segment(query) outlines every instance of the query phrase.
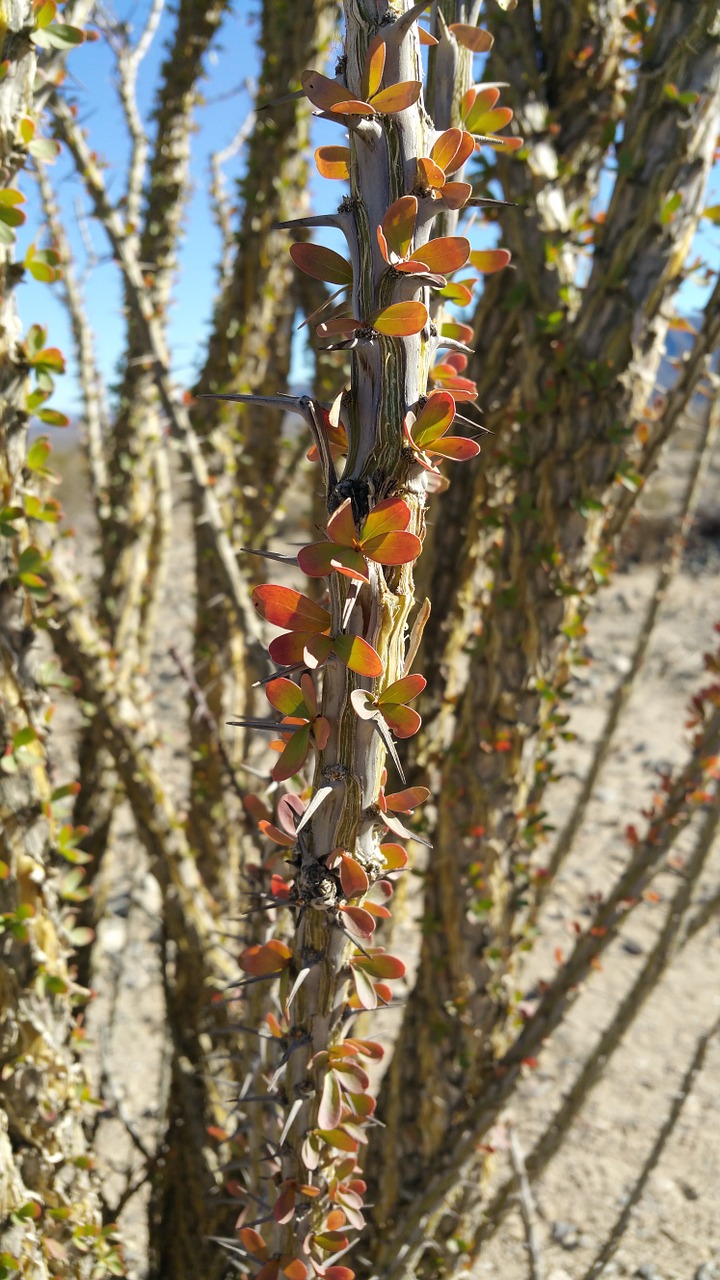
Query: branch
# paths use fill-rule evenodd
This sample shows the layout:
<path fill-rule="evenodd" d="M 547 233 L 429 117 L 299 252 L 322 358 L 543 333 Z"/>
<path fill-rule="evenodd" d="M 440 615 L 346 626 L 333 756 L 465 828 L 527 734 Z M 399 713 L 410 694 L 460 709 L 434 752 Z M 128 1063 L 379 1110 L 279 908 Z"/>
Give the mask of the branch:
<path fill-rule="evenodd" d="M 510 1155 L 518 1187 L 518 1198 L 525 1234 L 529 1263 L 530 1280 L 542 1280 L 543 1273 L 541 1252 L 537 1236 L 536 1211 L 521 1146 L 514 1126 L 509 1125 L 509 1143 Z"/>
<path fill-rule="evenodd" d="M 79 370 L 87 438 L 87 452 L 91 487 L 96 515 L 107 502 L 108 475 L 105 454 L 105 439 L 108 429 L 103 383 L 95 358 L 93 331 L 86 312 L 80 284 L 76 277 L 72 251 L 60 216 L 46 165 L 36 158 L 35 165 L 47 227 L 59 254 L 63 270 L 61 285 L 70 319 Z"/>
<path fill-rule="evenodd" d="M 138 260 L 127 240 L 121 220 L 109 201 L 101 173 L 67 104 L 56 93 L 51 104 L 58 134 L 66 143 L 93 205 L 95 215 L 104 227 L 122 271 L 129 297 L 150 353 L 155 384 L 172 432 L 185 451 L 195 486 L 202 499 L 205 519 L 211 531 L 217 554 L 223 570 L 229 594 L 257 661 L 265 665 L 260 638 L 260 631 L 246 582 L 240 572 L 211 487 L 207 468 L 200 444 L 192 428 L 187 410 L 178 400 L 172 388 L 162 327 L 149 298 Z"/>
<path fill-rule="evenodd" d="M 226 187 L 223 166 L 241 151 L 249 137 L 255 123 L 255 112 L 250 111 L 227 146 L 212 153 L 210 159 L 210 199 L 213 216 L 221 235 L 221 251 L 219 271 L 219 288 L 222 293 L 226 290 L 232 276 L 233 256 L 232 206 Z M 255 94 L 255 85 L 248 79 L 245 83 L 247 91 L 252 98 Z"/>

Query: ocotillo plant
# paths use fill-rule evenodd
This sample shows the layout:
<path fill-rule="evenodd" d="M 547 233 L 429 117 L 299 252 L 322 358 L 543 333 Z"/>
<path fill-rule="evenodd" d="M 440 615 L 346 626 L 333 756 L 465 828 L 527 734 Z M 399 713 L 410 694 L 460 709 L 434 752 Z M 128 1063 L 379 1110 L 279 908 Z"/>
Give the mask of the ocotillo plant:
<path fill-rule="evenodd" d="M 462 170 L 476 148 L 521 145 L 496 135 L 513 113 L 496 105 L 499 89 L 471 83 L 472 54 L 488 50 L 492 38 L 477 26 L 480 4 L 468 4 L 467 21 L 446 26 L 439 14 L 438 40 L 418 26 L 426 2 L 399 13 L 384 1 L 345 0 L 345 48 L 334 80 L 312 69 L 301 75 L 304 93 L 321 116 L 348 133 L 348 145 L 319 147 L 315 158 L 322 177 L 350 181 L 337 212 L 285 225 L 340 228 L 347 243 L 347 258 L 318 243 L 296 242 L 289 251 L 298 269 L 335 287 L 318 333 L 351 354 L 350 385 L 330 407 L 313 400 L 269 399 L 305 417 L 323 475 L 329 516 L 323 538 L 301 549 L 296 560 L 303 573 L 327 584 L 324 603 L 282 584 L 257 586 L 252 596 L 260 617 L 284 632 L 270 642 L 269 655 L 280 671 L 266 685 L 268 701 L 283 718 L 237 722 L 277 732 L 280 757 L 271 774 L 278 784 L 299 777 L 300 791 L 281 798 L 276 825 L 263 810 L 259 828 L 284 850 L 291 872 L 286 877 L 270 858 L 261 892 L 277 922 L 240 956 L 249 995 L 266 982 L 278 998 L 266 1021 L 277 1048 L 277 1061 L 259 1069 L 263 1087 L 240 1105 L 279 1103 L 259 1154 L 256 1139 L 236 1138 L 246 1159 L 269 1158 L 270 1180 L 255 1181 L 240 1222 L 238 1255 L 251 1272 L 259 1262 L 262 1280 L 318 1274 L 333 1280 L 350 1280 L 355 1272 L 336 1262 L 364 1222 L 359 1156 L 375 1111 L 367 1061 L 383 1057 L 380 1044 L 351 1034 L 356 1016 L 392 1002 L 391 980 L 403 977 L 403 964 L 374 941 L 377 921 L 388 916 L 393 878 L 407 863 L 405 817 L 430 796 L 422 786 L 398 790 L 388 783 L 388 770 L 403 774 L 394 739 L 413 736 L 421 716 L 408 704 L 424 690 L 425 679 L 411 670 L 429 607 L 420 608 L 411 628 L 415 562 L 421 552 L 427 495 L 447 483 L 438 467 L 446 461 L 469 461 L 480 452 L 457 405 L 475 400 L 475 385 L 464 377 L 469 329 L 444 313 L 446 303 L 467 304 L 474 279 L 448 280 L 468 264 L 494 271 L 508 263 L 503 249 L 475 256 L 466 237 L 446 234 L 448 219 L 476 200 Z M 428 45 L 431 74 L 456 122 L 434 127 L 423 92 L 422 44 Z M 283 928 L 286 910 L 295 922 L 292 938 Z"/>

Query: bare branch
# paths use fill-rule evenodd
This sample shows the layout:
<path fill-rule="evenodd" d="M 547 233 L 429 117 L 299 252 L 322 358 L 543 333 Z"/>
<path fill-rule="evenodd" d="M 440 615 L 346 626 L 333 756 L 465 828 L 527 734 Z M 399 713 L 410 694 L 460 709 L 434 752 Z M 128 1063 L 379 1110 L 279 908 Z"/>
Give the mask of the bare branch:
<path fill-rule="evenodd" d="M 92 201 L 95 214 L 105 229 L 122 271 L 129 297 L 143 331 L 152 362 L 153 377 L 173 434 L 181 444 L 186 455 L 196 489 L 201 496 L 206 521 L 211 531 L 219 560 L 222 566 L 228 591 L 250 644 L 254 644 L 258 662 L 263 662 L 259 627 L 246 582 L 240 572 L 211 487 L 207 468 L 200 444 L 192 428 L 187 411 L 174 392 L 171 381 L 164 335 L 147 293 L 138 261 L 127 239 L 119 216 L 110 204 L 102 176 L 83 135 L 64 100 L 55 94 L 52 105 L 56 126 L 72 155 L 78 172 Z"/>
<path fill-rule="evenodd" d="M 227 146 L 212 153 L 210 160 L 210 198 L 214 219 L 221 233 L 221 250 L 219 272 L 219 286 L 221 293 L 227 289 L 232 273 L 233 238 L 231 201 L 228 195 L 223 170 L 224 165 L 241 151 L 249 137 L 255 122 L 255 112 L 250 111 Z M 255 85 L 251 80 L 245 80 L 245 87 L 251 98 L 255 96 Z"/>
<path fill-rule="evenodd" d="M 530 1280 L 542 1280 L 543 1272 L 541 1251 L 537 1235 L 536 1211 L 522 1150 L 514 1125 L 509 1125 L 509 1145 L 510 1155 L 518 1187 L 518 1199 L 525 1233 L 526 1247 L 528 1254 Z"/>

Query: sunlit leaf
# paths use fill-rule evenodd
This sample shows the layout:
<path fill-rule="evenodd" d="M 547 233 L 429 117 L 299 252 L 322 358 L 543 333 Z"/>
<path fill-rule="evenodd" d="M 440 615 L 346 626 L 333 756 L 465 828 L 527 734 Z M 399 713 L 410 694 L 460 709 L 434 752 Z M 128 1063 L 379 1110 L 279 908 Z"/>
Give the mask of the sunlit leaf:
<path fill-rule="evenodd" d="M 317 633 L 325 631 L 330 626 L 331 618 L 327 610 L 296 590 L 275 584 L 265 584 L 252 589 L 252 597 L 255 608 L 262 618 L 275 625 L 293 631 Z"/>
<path fill-rule="evenodd" d="M 472 186 L 468 183 L 458 182 L 448 183 L 446 182 L 442 190 L 442 198 L 447 207 L 454 210 L 462 208 L 465 204 L 472 194 Z"/>
<path fill-rule="evenodd" d="M 441 330 L 441 335 L 445 337 L 449 337 L 457 341 L 467 344 L 471 343 L 474 337 L 474 333 L 471 326 L 454 321 L 447 321 L 443 323 Z"/>
<path fill-rule="evenodd" d="M 380 501 L 370 512 L 364 522 L 362 532 L 363 540 L 376 537 L 382 534 L 406 530 L 410 522 L 411 516 L 410 509 L 405 501 L 399 497 L 391 497 Z"/>
<path fill-rule="evenodd" d="M 283 677 L 278 677 L 268 683 L 265 687 L 265 693 L 272 706 L 286 716 L 309 716 L 308 710 L 301 688 L 291 680 Z"/>
<path fill-rule="evenodd" d="M 481 451 L 480 445 L 475 441 L 462 437 L 453 437 L 445 436 L 433 445 L 432 453 L 436 455 L 457 461 L 467 461 L 477 456 Z"/>
<path fill-rule="evenodd" d="M 317 1118 L 318 1128 L 325 1130 L 333 1130 L 340 1122 L 343 1110 L 342 1093 L 337 1075 L 332 1071 L 328 1071 L 324 1077 Z"/>
<path fill-rule="evenodd" d="M 301 1259 L 295 1258 L 291 1258 L 286 1255 L 280 1259 L 280 1266 L 284 1275 L 290 1280 L 307 1280 L 308 1272 L 307 1267 Z"/>
<path fill-rule="evenodd" d="M 317 169 L 321 176 L 327 179 L 349 179 L 350 173 L 349 168 L 351 154 L 349 148 L 341 146 L 323 146 L 316 149 L 315 158 Z"/>
<path fill-rule="evenodd" d="M 493 250 L 473 251 L 470 255 L 470 264 L 483 274 L 490 274 L 498 271 L 507 266 L 511 259 L 511 253 L 507 249 L 499 248 Z"/>
<path fill-rule="evenodd" d="M 339 1265 L 335 1265 L 325 1269 L 324 1274 L 324 1280 L 355 1280 L 356 1273 L 349 1268 Z"/>
<path fill-rule="evenodd" d="M 281 831 L 273 824 L 266 820 L 262 820 L 258 825 L 261 833 L 278 845 L 289 848 L 293 847 L 295 843 L 295 838 Z"/>
<path fill-rule="evenodd" d="M 377 1009 L 378 1001 L 374 985 L 371 979 L 365 971 L 357 966 L 353 966 L 352 971 L 352 976 L 353 982 L 359 1003 L 362 1008 L 369 1010 Z"/>
<path fill-rule="evenodd" d="M 270 772 L 272 777 L 277 783 L 286 780 L 298 773 L 305 763 L 310 749 L 310 726 L 306 726 L 293 733 L 283 750 L 279 760 Z"/>
<path fill-rule="evenodd" d="M 337 316 L 317 326 L 316 332 L 320 337 L 335 336 L 340 336 L 347 337 L 363 327 L 363 323 L 349 316 Z"/>
<path fill-rule="evenodd" d="M 461 307 L 467 307 L 473 299 L 473 288 L 475 281 L 471 280 L 467 282 L 456 281 L 448 283 L 440 292 L 440 296 L 445 300 Z"/>
<path fill-rule="evenodd" d="M 377 704 L 371 694 L 367 690 L 359 689 L 351 691 L 350 698 L 351 704 L 359 717 L 364 720 L 369 720 L 375 718 L 377 714 Z"/>
<path fill-rule="evenodd" d="M 500 94 L 499 88 L 495 86 L 489 86 L 485 88 L 478 86 L 468 91 L 463 100 L 464 123 L 466 130 L 471 133 L 479 131 L 475 128 L 475 122 L 491 110 L 499 100 Z"/>
<path fill-rule="evenodd" d="M 462 136 L 458 149 L 450 165 L 446 170 L 448 175 L 457 172 L 467 161 L 473 154 L 475 147 L 474 140 L 471 133 L 464 130 Z"/>
<path fill-rule="evenodd" d="M 257 977 L 280 973 L 287 967 L 292 954 L 290 948 L 284 943 L 277 939 L 272 939 L 264 944 L 255 944 L 245 949 L 239 957 L 239 963 L 243 971 Z"/>
<path fill-rule="evenodd" d="M 408 861 L 408 855 L 405 849 L 400 845 L 393 843 L 380 844 L 380 851 L 384 858 L 387 871 L 395 871 L 404 869 L 407 865 Z"/>
<path fill-rule="evenodd" d="M 422 157 L 417 160 L 418 185 L 429 190 L 438 190 L 443 188 L 445 183 L 445 171 L 433 160 L 426 157 Z"/>
<path fill-rule="evenodd" d="M 347 899 L 365 894 L 369 888 L 369 880 L 364 868 L 349 854 L 343 851 L 340 856 L 340 878 L 342 890 Z"/>
<path fill-rule="evenodd" d="M 470 242 L 464 237 L 440 237 L 414 250 L 414 257 L 424 263 L 430 271 L 447 275 L 467 263 L 470 253 Z"/>
<path fill-rule="evenodd" d="M 340 1150 L 351 1152 L 357 1152 L 359 1143 L 341 1128 L 334 1128 L 330 1130 L 317 1129 L 316 1131 L 326 1144 Z M 328 1251 L 335 1250 L 337 1241 L 328 1241 L 329 1246 Z M 316 1237 L 316 1242 L 320 1243 L 320 1237 Z M 348 912 L 352 908 L 346 908 Z M 320 1247 L 324 1247 L 321 1243 Z"/>
<path fill-rule="evenodd" d="M 324 246 L 308 242 L 297 242 L 290 247 L 290 255 L 296 266 L 315 279 L 338 285 L 352 285 L 353 275 L 351 264 L 334 251 Z"/>
<path fill-rule="evenodd" d="M 364 99 L 370 100 L 376 95 L 381 86 L 386 61 L 387 47 L 382 36 L 375 36 L 368 45 L 361 86 L 361 93 Z"/>
<path fill-rule="evenodd" d="M 457 153 L 462 141 L 462 130 L 454 127 L 444 131 L 436 141 L 431 150 L 430 157 L 443 171 L 447 171 Z"/>
<path fill-rule="evenodd" d="M 404 532 L 392 532 L 368 539 L 363 541 L 363 550 L 366 555 L 375 562 L 388 566 L 395 566 L 410 563 L 417 559 L 422 550 L 422 542 L 415 534 Z"/>
<path fill-rule="evenodd" d="M 359 636 L 336 636 L 331 645 L 338 658 L 351 670 L 358 674 L 370 677 L 377 677 L 382 673 L 383 669 L 382 661 L 373 647 Z"/>
<path fill-rule="evenodd" d="M 505 107 L 500 107 L 480 115 L 476 117 L 474 112 L 467 118 L 465 122 L 469 130 L 476 135 L 489 135 L 506 126 L 512 119 L 514 114 L 511 108 Z"/>
<path fill-rule="evenodd" d="M 368 581 L 365 562 L 360 551 L 332 542 L 323 542 L 309 545 L 298 552 L 298 565 L 308 577 L 315 578 L 326 576 L 336 570 L 364 582 Z"/>
<path fill-rule="evenodd" d="M 407 81 L 389 87 L 378 92 L 373 98 L 372 105 L 377 112 L 388 114 L 398 113 L 412 106 L 419 98 L 422 87 L 421 81 Z"/>
<path fill-rule="evenodd" d="M 422 27 L 418 26 L 419 41 L 421 45 L 430 47 L 435 46 L 439 43 L 437 39 Z"/>
<path fill-rule="evenodd" d="M 475 53 L 482 53 L 487 52 L 493 47 L 494 39 L 490 33 L 482 29 L 461 23 L 452 23 L 449 28 L 459 44 Z"/>
<path fill-rule="evenodd" d="M 306 665 L 311 669 L 324 663 L 334 651 L 334 639 L 328 635 L 315 635 L 307 640 L 302 655 Z"/>
<path fill-rule="evenodd" d="M 407 706 L 389 706 L 382 709 L 385 721 L 396 738 L 405 739 L 415 735 L 421 727 L 422 721 L 418 712 Z"/>
<path fill-rule="evenodd" d="M 512 136 L 507 138 L 501 137 L 482 138 L 483 145 L 489 145 L 493 150 L 513 152 L 520 150 L 525 144 L 522 137 Z"/>
<path fill-rule="evenodd" d="M 357 533 L 352 508 L 351 498 L 347 498 L 337 507 L 328 520 L 327 529 L 328 534 L 333 542 L 343 544 L 347 546 L 352 546 L 356 543 Z"/>
<path fill-rule="evenodd" d="M 416 697 L 426 688 L 427 682 L 425 677 L 419 673 L 415 673 L 403 677 L 389 686 L 383 691 L 378 700 L 381 706 L 392 704 L 403 704 L 412 700 Z"/>
<path fill-rule="evenodd" d="M 408 195 L 397 199 L 387 210 L 382 221 L 382 229 L 389 249 L 400 259 L 404 259 L 408 254 L 414 233 L 418 209 L 418 202 L 416 196 Z"/>

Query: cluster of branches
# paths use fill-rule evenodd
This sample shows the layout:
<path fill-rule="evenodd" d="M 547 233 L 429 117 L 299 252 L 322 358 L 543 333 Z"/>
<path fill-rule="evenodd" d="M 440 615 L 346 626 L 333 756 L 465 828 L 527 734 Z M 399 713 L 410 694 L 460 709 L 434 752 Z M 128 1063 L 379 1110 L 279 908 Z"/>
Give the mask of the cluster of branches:
<path fill-rule="evenodd" d="M 344 4 L 344 50 L 335 81 L 320 74 L 340 14 L 335 0 L 263 5 L 257 110 L 228 150 L 245 149 L 238 214 L 229 206 L 216 156 L 210 193 L 222 239 L 217 302 L 201 373 L 189 398 L 172 378 L 166 325 L 188 188 L 191 133 L 206 54 L 231 4 L 179 0 L 156 92 L 150 146 L 136 100 L 136 80 L 165 8 L 155 0 L 139 40 L 92 4 L 15 3 L 5 39 L 13 76 L 0 83 L 12 146 L 1 154 L 9 215 L 17 212 L 13 174 L 32 167 L 42 198 L 49 245 L 13 265 L 11 237 L 0 241 L 7 284 L 24 268 L 61 291 L 69 312 L 81 379 L 89 480 L 101 551 L 98 579 L 82 591 L 43 534 L 59 517 L 45 493 L 47 449 L 25 443 L 30 414 L 54 421 L 46 402 L 63 359 L 36 325 L 23 338 L 8 290 L 2 373 L 4 770 L 0 784 L 4 980 L 9 999 L 0 1115 L 7 1266 L 30 1276 L 123 1273 L 111 1225 L 125 1202 L 150 1181 L 150 1275 L 175 1280 L 241 1274 L 428 1277 L 477 1256 L 520 1192 L 534 1257 L 531 1185 L 560 1148 L 603 1070 L 678 951 L 713 920 L 718 896 L 699 906 L 697 889 L 717 831 L 718 655 L 695 702 L 687 760 L 663 785 L 615 883 L 605 884 L 588 926 L 520 1028 L 509 981 L 572 846 L 684 545 L 718 427 L 708 407 L 672 548 L 662 567 L 575 809 L 548 857 L 536 850 L 574 642 L 638 492 L 699 389 L 714 390 L 711 358 L 720 337 L 719 283 L 664 401 L 653 398 L 672 310 L 704 204 L 720 117 L 720 70 L 714 0 L 635 5 L 570 1 L 491 8 L 482 31 L 478 2 Z M 161 894 L 170 1081 L 157 1153 L 130 1132 L 146 1165 L 115 1204 L 103 1203 L 80 1123 L 86 1090 L 72 1046 L 83 989 L 92 984 L 95 899 L 120 795 L 126 798 Z M 689 827 L 696 838 L 647 959 L 533 1148 L 487 1200 L 482 1140 L 513 1099 L 518 1083 Z M 187 813 L 162 776 L 148 672 L 173 534 L 174 447 L 189 479 L 193 511 L 195 617 L 192 656 L 177 655 L 178 676 L 187 692 L 190 771 Z M 56 143 L 36 136 L 43 122 L 66 151 L 123 279 L 126 321 L 123 379 L 111 414 L 49 165 Z M 113 50 L 131 152 L 121 199 L 115 199 L 62 76 L 62 60 L 90 15 Z M 324 481 L 308 480 L 307 515 L 329 538 L 287 558 L 330 588 L 328 604 L 266 581 L 246 546 L 267 554 L 286 492 L 311 444 Z M 73 812 L 49 773 L 45 680 L 28 658 L 43 627 L 84 711 Z M 381 944 L 388 896 L 408 859 L 398 834 L 417 858 L 427 843 L 417 975 L 404 1003 L 386 986 L 404 967 Z M 311 108 L 350 135 L 316 154 L 320 175 L 351 183 L 338 211 L 310 216 L 307 201 Z M 280 724 L 281 758 L 251 796 L 239 785 L 253 730 L 268 725 L 263 681 Z M 307 397 L 288 395 L 292 332 L 299 311 L 312 323 L 316 382 Z M 456 224 L 471 209 L 500 226 L 504 249 L 473 252 Z M 399 1008 L 392 1054 L 368 1037 L 377 1004 Z M 475 280 L 448 280 L 470 260 L 484 282 L 470 325 L 447 311 L 471 303 Z M 327 225 L 344 231 L 351 263 L 304 238 Z M 630 1204 L 638 1198 L 680 1112 L 675 1105 L 639 1176 Z M 431 817 L 404 827 L 427 782 L 435 799 Z M 282 438 L 287 409 L 310 428 L 297 447 Z M 484 407 L 482 454 L 467 433 L 475 400 Z M 386 796 L 384 767 L 405 769 L 409 787 Z M 601 1269 L 627 1227 L 627 1208 L 595 1263 Z M 287 630 L 266 650 L 258 616 Z M 388 1061 L 376 1101 L 367 1062 Z M 689 1069 L 683 1099 L 704 1056 L 704 1037 Z M 611 198 L 598 216 L 599 189 L 611 175 Z M 423 691 L 424 724 L 406 702 Z M 480 86 L 472 58 L 490 51 Z M 415 613 L 414 563 L 420 595 L 433 603 Z M 351 1269 L 341 1260 L 359 1231 Z"/>

